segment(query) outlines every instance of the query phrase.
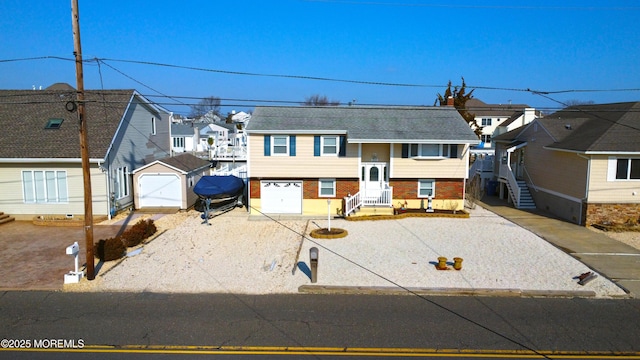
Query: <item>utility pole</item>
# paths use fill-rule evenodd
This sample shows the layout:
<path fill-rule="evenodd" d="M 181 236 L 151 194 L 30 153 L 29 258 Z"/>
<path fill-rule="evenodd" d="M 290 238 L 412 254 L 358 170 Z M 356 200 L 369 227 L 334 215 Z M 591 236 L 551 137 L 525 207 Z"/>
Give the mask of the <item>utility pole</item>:
<path fill-rule="evenodd" d="M 86 120 L 84 116 L 85 105 L 84 96 L 83 69 L 79 19 L 78 0 L 71 0 L 74 43 L 74 52 L 76 68 L 77 98 L 77 106 L 79 125 L 80 146 L 82 162 L 82 167 L 84 187 L 84 218 L 86 266 L 86 275 L 88 280 L 93 280 L 95 277 L 93 243 L 93 226 L 92 197 L 90 171 L 89 152 L 87 137 L 87 127 Z"/>

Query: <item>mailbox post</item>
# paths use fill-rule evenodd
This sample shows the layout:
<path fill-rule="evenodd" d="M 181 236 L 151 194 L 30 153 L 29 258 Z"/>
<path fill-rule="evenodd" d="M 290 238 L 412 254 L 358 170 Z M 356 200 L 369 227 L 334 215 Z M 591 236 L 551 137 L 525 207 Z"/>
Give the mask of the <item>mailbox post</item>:
<path fill-rule="evenodd" d="M 66 254 L 69 255 L 74 256 L 75 266 L 75 271 L 71 271 L 64 275 L 64 284 L 71 283 L 78 283 L 83 276 L 83 272 L 79 271 L 79 261 L 78 257 L 79 251 L 79 247 L 78 242 L 74 242 L 74 243 L 66 248 Z"/>
<path fill-rule="evenodd" d="M 316 247 L 312 247 L 311 249 L 310 247 L 310 258 L 311 278 L 311 282 L 316 284 L 317 280 L 318 260 L 318 250 Z"/>

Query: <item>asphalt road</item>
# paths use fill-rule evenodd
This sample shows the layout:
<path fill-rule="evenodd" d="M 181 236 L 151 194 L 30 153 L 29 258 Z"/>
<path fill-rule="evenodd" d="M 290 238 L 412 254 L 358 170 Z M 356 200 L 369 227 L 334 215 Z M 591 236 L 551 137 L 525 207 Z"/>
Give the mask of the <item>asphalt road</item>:
<path fill-rule="evenodd" d="M 31 352 L 24 349 L 12 352 L 0 349 L 0 358 L 94 358 L 97 352 L 101 358 L 172 358 L 179 354 L 188 359 L 199 351 L 208 354 L 236 356 L 262 352 L 264 358 L 280 358 L 286 354 L 295 356 L 318 355 L 307 349 L 314 348 L 323 355 L 367 349 L 362 357 L 371 358 L 400 348 L 425 354 L 448 350 L 447 356 L 465 359 L 465 352 L 505 355 L 537 354 L 542 358 L 561 358 L 561 354 L 593 355 L 627 354 L 631 358 L 640 358 L 640 299 L 599 300 L 590 299 L 458 297 L 442 297 L 339 295 L 274 295 L 252 296 L 221 294 L 94 293 L 34 292 L 5 292 L 0 294 L 0 338 L 15 342 L 30 340 L 32 345 L 49 346 L 49 352 Z M 62 345 L 68 353 L 51 352 Z"/>

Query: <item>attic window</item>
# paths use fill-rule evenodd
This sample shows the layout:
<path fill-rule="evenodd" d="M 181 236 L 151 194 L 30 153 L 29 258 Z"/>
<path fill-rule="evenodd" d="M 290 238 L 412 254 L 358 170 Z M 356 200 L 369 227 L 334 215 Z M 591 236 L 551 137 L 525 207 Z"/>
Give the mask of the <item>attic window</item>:
<path fill-rule="evenodd" d="M 59 129 L 64 119 L 58 118 L 52 118 L 47 121 L 45 128 L 46 129 Z"/>

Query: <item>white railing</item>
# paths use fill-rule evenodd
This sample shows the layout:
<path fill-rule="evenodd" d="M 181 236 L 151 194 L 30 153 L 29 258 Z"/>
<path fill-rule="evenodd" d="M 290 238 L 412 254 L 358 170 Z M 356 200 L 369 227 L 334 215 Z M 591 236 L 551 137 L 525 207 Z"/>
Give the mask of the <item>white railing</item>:
<path fill-rule="evenodd" d="M 365 190 L 364 194 L 362 196 L 362 204 L 366 206 L 392 206 L 392 187 L 386 187 L 385 189 L 379 190 L 373 190 L 369 191 Z"/>
<path fill-rule="evenodd" d="M 360 193 L 359 192 L 354 195 L 346 197 L 345 200 L 345 205 L 344 216 L 348 216 L 362 205 L 362 202 L 360 197 Z"/>
<path fill-rule="evenodd" d="M 491 172 L 491 174 L 494 170 L 494 160 L 493 156 L 482 159 L 476 159 L 469 169 L 469 175 L 470 179 L 475 173 L 480 173 Z"/>
<path fill-rule="evenodd" d="M 227 160 L 229 159 L 242 160 L 246 160 L 247 154 L 246 147 L 242 146 L 234 146 L 232 147 L 223 147 L 216 150 L 218 151 L 213 151 L 212 158 L 218 160 L 223 159 Z"/>
<path fill-rule="evenodd" d="M 224 176 L 225 175 L 232 175 L 242 179 L 247 179 L 247 169 L 246 165 L 241 166 L 231 169 L 229 169 L 229 165 L 225 165 L 219 169 L 216 169 L 212 171 L 212 175 Z"/>
<path fill-rule="evenodd" d="M 509 190 L 510 195 L 512 196 L 512 200 L 516 208 L 520 206 L 520 188 L 515 177 L 508 164 L 500 164 L 500 177 L 506 179 Z"/>

